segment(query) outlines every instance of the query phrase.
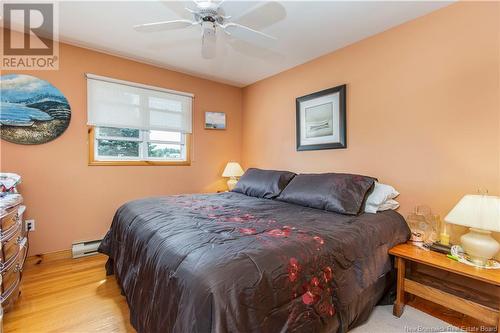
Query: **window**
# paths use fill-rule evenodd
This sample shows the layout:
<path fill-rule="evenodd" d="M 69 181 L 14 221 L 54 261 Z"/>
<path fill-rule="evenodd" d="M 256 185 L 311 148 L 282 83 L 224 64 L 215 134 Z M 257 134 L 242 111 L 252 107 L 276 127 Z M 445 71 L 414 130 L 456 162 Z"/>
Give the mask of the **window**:
<path fill-rule="evenodd" d="M 87 74 L 88 90 L 88 123 L 91 127 L 89 133 L 89 164 L 94 165 L 184 165 L 189 164 L 189 136 L 191 132 L 191 116 L 192 96 L 156 88 L 109 79 L 105 80 L 99 77 Z"/>

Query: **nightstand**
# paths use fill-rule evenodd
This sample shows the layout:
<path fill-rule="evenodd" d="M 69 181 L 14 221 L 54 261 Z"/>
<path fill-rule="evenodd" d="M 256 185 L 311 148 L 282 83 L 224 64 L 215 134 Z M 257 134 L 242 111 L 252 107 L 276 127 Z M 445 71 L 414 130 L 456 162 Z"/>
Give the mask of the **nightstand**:
<path fill-rule="evenodd" d="M 407 294 L 414 295 L 478 319 L 489 325 L 496 326 L 498 331 L 500 324 L 500 270 L 482 269 L 471 266 L 449 259 L 443 254 L 432 251 L 427 251 L 410 244 L 401 244 L 389 250 L 389 254 L 394 255 L 396 260 L 397 274 L 397 289 L 396 302 L 394 303 L 393 314 L 399 318 L 403 313 Z"/>

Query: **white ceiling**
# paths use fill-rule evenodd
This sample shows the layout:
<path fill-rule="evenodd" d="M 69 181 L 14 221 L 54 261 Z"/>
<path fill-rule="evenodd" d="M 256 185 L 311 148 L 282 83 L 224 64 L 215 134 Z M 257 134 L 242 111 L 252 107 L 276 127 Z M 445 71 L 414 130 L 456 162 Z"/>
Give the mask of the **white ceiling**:
<path fill-rule="evenodd" d="M 246 14 L 240 15 L 237 10 L 227 14 L 240 17 L 236 21 L 277 37 L 277 42 L 270 50 L 263 49 L 241 42 L 230 40 L 222 33 L 218 33 L 218 56 L 211 60 L 202 59 L 200 51 L 200 31 L 198 27 L 179 30 L 150 33 L 138 33 L 132 27 L 133 25 L 181 18 L 180 13 L 186 18 L 192 18 L 184 7 L 193 4 L 188 2 L 132 1 L 108 1 L 88 2 L 61 2 L 59 8 L 60 12 L 59 31 L 61 41 L 103 51 L 159 66 L 239 86 L 245 86 L 390 28 L 448 5 L 450 2 L 423 1 L 389 2 L 370 1 L 366 2 L 300 1 L 272 3 L 258 2 Z M 230 4 L 235 8 L 244 4 Z M 280 20 L 276 23 L 269 25 L 272 20 Z"/>

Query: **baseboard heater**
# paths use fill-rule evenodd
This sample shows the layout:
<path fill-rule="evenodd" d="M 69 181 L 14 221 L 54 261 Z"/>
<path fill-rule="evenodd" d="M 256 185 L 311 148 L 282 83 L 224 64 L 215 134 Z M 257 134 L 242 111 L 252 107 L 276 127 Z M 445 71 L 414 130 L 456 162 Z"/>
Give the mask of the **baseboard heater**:
<path fill-rule="evenodd" d="M 102 240 L 103 239 L 97 239 L 99 240 L 94 240 L 81 242 L 73 243 L 72 248 L 72 256 L 73 258 L 77 258 L 94 255 L 98 253 L 97 250 Z"/>

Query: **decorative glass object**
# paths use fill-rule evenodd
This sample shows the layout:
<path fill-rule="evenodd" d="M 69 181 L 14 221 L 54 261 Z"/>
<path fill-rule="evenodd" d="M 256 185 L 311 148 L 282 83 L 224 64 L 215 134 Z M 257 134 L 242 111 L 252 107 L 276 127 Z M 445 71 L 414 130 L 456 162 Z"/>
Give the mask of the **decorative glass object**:
<path fill-rule="evenodd" d="M 415 207 L 414 212 L 410 214 L 407 218 L 407 222 L 412 232 L 412 241 L 416 242 L 431 243 L 437 241 L 440 229 L 440 219 L 438 215 L 433 215 L 431 210 L 429 206 L 423 205 L 419 205 Z"/>

